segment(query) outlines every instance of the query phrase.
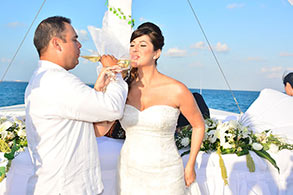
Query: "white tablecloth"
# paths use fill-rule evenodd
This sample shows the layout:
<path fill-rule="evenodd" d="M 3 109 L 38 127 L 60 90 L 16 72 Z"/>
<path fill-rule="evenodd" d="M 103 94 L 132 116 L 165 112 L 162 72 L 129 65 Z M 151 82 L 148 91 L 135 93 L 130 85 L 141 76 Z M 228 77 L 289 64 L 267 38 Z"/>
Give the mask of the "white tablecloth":
<path fill-rule="evenodd" d="M 259 157 L 253 152 L 251 154 L 256 166 L 256 171 L 251 174 L 246 166 L 246 160 L 245 156 L 238 157 L 234 154 L 222 155 L 224 161 L 227 169 L 228 179 L 229 185 L 224 185 L 221 175 L 221 171 L 219 165 L 219 159 L 216 153 L 207 154 L 202 152 L 199 153 L 196 166 L 197 180 L 202 194 L 229 194 L 233 195 L 262 194 L 269 195 L 278 194 L 282 195 L 293 194 L 293 151 L 283 150 L 276 154 L 271 154 L 280 168 L 280 175 L 273 166 L 265 160 Z M 119 140 L 106 137 L 97 138 L 101 163 L 103 183 L 105 187 L 103 195 L 115 195 L 116 166 L 123 140 Z M 0 185 L 0 195 L 24 195 L 27 181 L 32 172 L 32 167 L 29 156 L 27 152 L 23 152 L 16 157 L 13 162 L 7 177 Z M 184 155 L 183 159 L 184 165 L 187 161 L 188 155 Z"/>

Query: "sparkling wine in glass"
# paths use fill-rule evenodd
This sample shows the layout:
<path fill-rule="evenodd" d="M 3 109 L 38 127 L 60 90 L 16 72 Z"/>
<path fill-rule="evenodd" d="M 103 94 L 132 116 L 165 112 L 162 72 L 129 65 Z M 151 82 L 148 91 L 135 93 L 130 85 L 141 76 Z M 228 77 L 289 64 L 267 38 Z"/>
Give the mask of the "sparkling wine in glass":
<path fill-rule="evenodd" d="M 100 60 L 101 56 L 96 56 L 82 55 L 81 57 L 86 59 L 92 62 L 98 62 Z"/>

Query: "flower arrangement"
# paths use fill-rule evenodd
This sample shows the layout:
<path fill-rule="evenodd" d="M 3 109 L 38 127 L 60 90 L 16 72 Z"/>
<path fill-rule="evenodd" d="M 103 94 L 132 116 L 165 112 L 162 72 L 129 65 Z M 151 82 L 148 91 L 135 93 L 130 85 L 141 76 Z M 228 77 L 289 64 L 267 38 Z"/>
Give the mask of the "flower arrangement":
<path fill-rule="evenodd" d="M 219 120 L 209 118 L 205 120 L 205 135 L 201 147 L 201 151 L 208 152 L 216 151 L 219 156 L 219 161 L 221 169 L 223 179 L 225 184 L 228 184 L 227 179 L 227 175 L 225 165 L 223 160 L 221 156 L 223 154 L 235 154 L 239 156 L 246 155 L 247 165 L 250 172 L 255 172 L 255 166 L 252 158 L 249 153 L 249 151 L 254 151 L 258 155 L 263 158 L 267 159 L 279 172 L 279 168 L 274 160 L 267 151 L 275 153 L 282 149 L 286 149 L 293 150 L 293 144 L 288 144 L 285 139 L 279 136 L 272 134 L 270 130 L 267 130 L 260 133 L 253 133 L 251 129 L 247 126 L 242 125 L 241 123 L 236 120 L 233 120 L 224 122 Z M 191 140 L 192 129 L 190 125 L 179 128 L 175 135 L 175 139 L 178 149 L 189 148 Z M 182 156 L 191 152 L 188 150 L 180 155 Z"/>
<path fill-rule="evenodd" d="M 18 153 L 24 151 L 24 148 L 27 147 L 27 143 L 25 125 L 23 121 L 15 117 L 2 116 L 1 118 L 0 116 L 0 182 L 4 179 L 6 175 L 9 170 L 12 161 Z"/>

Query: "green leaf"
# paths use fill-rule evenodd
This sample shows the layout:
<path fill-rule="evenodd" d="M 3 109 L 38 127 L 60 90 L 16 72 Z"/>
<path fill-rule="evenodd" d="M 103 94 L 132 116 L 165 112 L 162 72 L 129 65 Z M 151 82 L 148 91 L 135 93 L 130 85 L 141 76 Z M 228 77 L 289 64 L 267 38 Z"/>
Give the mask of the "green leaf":
<path fill-rule="evenodd" d="M 253 150 L 257 155 L 263 158 L 264 158 L 270 162 L 278 171 L 280 173 L 279 167 L 277 165 L 275 160 L 271 157 L 269 153 L 268 153 L 264 150 L 258 150 L 260 151 L 254 150 Z"/>
<path fill-rule="evenodd" d="M 242 151 L 236 151 L 236 155 L 239 156 L 245 155 L 249 154 L 249 153 L 248 149 L 243 148 Z"/>
<path fill-rule="evenodd" d="M 221 149 L 221 154 L 233 154 L 235 151 L 235 149 L 231 148 L 227 148 L 229 149 Z"/>
<path fill-rule="evenodd" d="M 249 170 L 249 172 L 255 172 L 255 164 L 249 152 L 246 156 L 246 164 Z"/>
<path fill-rule="evenodd" d="M 263 150 L 267 151 L 268 149 L 269 151 L 269 145 L 267 144 L 263 144 Z"/>
<path fill-rule="evenodd" d="M 5 153 L 4 156 L 6 158 L 9 160 L 15 159 L 14 158 L 15 152 L 20 148 L 16 143 L 15 139 L 14 141 L 13 139 L 13 145 L 11 149 L 11 152 L 9 153 Z"/>
<path fill-rule="evenodd" d="M 6 173 L 5 175 L 5 167 L 0 167 L 0 182 L 2 182 L 2 181 L 5 177 Z"/>
<path fill-rule="evenodd" d="M 4 173 L 5 176 L 5 173 L 6 167 L 2 166 L 1 168 L 0 166 L 0 175 L 1 177 Z"/>

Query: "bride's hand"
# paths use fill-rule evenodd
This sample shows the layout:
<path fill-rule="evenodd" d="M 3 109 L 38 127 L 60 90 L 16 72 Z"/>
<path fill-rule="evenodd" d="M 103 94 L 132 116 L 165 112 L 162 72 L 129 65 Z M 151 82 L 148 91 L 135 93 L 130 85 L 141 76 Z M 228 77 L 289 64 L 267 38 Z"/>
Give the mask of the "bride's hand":
<path fill-rule="evenodd" d="M 196 178 L 196 174 L 194 168 L 194 166 L 190 165 L 189 166 L 188 162 L 185 168 L 184 175 L 186 187 L 187 185 L 188 187 L 194 182 Z"/>
<path fill-rule="evenodd" d="M 102 68 L 100 73 L 98 77 L 94 86 L 94 89 L 98 91 L 105 91 L 107 86 L 110 82 L 111 80 L 115 80 L 115 74 L 121 72 L 121 68 L 118 66 L 113 66 L 111 67 L 104 67 Z"/>

